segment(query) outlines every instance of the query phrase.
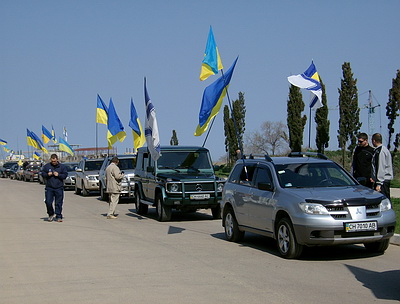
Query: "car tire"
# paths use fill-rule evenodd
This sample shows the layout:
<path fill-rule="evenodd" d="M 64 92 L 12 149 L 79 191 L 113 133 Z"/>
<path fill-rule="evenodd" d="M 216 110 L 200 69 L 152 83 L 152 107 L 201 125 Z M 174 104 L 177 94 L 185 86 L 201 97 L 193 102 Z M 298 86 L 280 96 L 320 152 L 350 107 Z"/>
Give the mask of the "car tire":
<path fill-rule="evenodd" d="M 81 193 L 81 189 L 78 188 L 77 184 L 75 184 L 75 194 L 80 195 Z"/>
<path fill-rule="evenodd" d="M 135 190 L 134 197 L 134 202 L 136 210 L 136 213 L 140 215 L 146 215 L 148 212 L 148 206 L 147 204 L 143 204 L 140 199 L 139 191 L 137 190 Z"/>
<path fill-rule="evenodd" d="M 162 196 L 159 194 L 157 194 L 156 199 L 156 204 L 157 220 L 161 222 L 168 221 L 171 219 L 172 213 L 172 208 L 169 206 L 165 206 L 163 200 Z"/>
<path fill-rule="evenodd" d="M 82 183 L 82 196 L 88 196 L 89 194 L 89 192 L 85 187 L 84 183 Z"/>
<path fill-rule="evenodd" d="M 368 243 L 364 243 L 364 247 L 369 251 L 375 253 L 381 253 L 383 254 L 388 247 L 390 242 L 390 239 L 385 239 L 385 240 L 377 242 Z"/>
<path fill-rule="evenodd" d="M 213 219 L 221 219 L 221 209 L 219 204 L 218 206 L 211 208 L 211 212 L 212 212 Z"/>
<path fill-rule="evenodd" d="M 293 227 L 290 219 L 286 218 L 282 218 L 279 222 L 277 227 L 276 234 L 276 238 L 279 252 L 282 257 L 289 259 L 293 259 L 298 258 L 301 254 L 304 246 L 297 243 Z"/>
<path fill-rule="evenodd" d="M 239 227 L 238 223 L 235 216 L 234 212 L 232 208 L 229 208 L 224 214 L 223 219 L 225 235 L 227 240 L 233 242 L 239 242 L 243 239 L 245 232 L 240 230 Z"/>

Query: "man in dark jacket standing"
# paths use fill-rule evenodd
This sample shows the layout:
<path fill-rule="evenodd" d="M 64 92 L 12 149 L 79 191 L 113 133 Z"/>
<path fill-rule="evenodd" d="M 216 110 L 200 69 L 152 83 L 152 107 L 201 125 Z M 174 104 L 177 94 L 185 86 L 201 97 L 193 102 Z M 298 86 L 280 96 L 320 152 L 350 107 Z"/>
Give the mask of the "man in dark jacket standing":
<path fill-rule="evenodd" d="M 358 144 L 354 151 L 352 167 L 353 171 L 353 175 L 355 178 L 362 177 L 366 177 L 366 182 L 365 186 L 372 188 L 373 184 L 370 179 L 371 177 L 372 159 L 374 152 L 374 148 L 369 145 L 368 140 L 368 135 L 365 133 L 361 133 L 357 135 L 358 140 Z"/>
<path fill-rule="evenodd" d="M 47 212 L 49 216 L 48 219 L 49 222 L 53 221 L 55 216 L 58 222 L 62 222 L 62 210 L 64 195 L 64 181 L 68 175 L 66 167 L 58 161 L 58 157 L 56 154 L 52 154 L 51 157 L 50 162 L 43 166 L 41 173 L 45 181 L 45 203 L 47 208 Z M 53 205 L 53 201 L 55 201 L 55 211 Z"/>

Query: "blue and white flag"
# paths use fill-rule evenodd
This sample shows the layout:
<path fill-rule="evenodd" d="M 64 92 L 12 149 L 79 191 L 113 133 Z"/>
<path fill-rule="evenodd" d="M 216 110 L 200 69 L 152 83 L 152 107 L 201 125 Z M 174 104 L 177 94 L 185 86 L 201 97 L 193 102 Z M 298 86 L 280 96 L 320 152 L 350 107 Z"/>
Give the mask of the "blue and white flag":
<path fill-rule="evenodd" d="M 146 141 L 148 149 L 153 159 L 157 161 L 161 154 L 159 135 L 155 109 L 148 95 L 146 84 L 146 79 L 145 77 L 144 82 L 145 103 L 146 109 L 145 132 Z"/>
<path fill-rule="evenodd" d="M 313 62 L 312 62 L 308 69 L 304 73 L 297 75 L 293 75 L 288 77 L 288 81 L 293 85 L 302 89 L 306 89 L 315 95 L 309 104 L 310 108 L 319 108 L 323 106 L 322 101 L 322 89 L 319 76 L 315 66 Z"/>

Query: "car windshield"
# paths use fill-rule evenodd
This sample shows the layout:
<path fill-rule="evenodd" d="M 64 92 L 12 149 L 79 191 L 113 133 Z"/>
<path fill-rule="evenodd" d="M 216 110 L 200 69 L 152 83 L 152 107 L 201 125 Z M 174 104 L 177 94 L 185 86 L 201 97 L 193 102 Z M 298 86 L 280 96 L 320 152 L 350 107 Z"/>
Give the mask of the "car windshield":
<path fill-rule="evenodd" d="M 188 172 L 191 171 L 199 172 L 201 170 L 212 170 L 212 167 L 207 151 L 186 152 L 186 151 L 179 152 L 175 151 L 164 151 L 159 159 L 158 158 L 157 165 L 157 169 L 171 169 L 181 173 L 181 169 L 187 169 Z"/>
<path fill-rule="evenodd" d="M 77 164 L 65 164 L 65 165 L 67 172 L 75 171 L 75 170 L 77 166 Z"/>
<path fill-rule="evenodd" d="M 339 166 L 334 163 L 298 163 L 294 164 L 276 165 L 275 166 L 280 185 L 285 188 L 289 188 L 293 187 L 298 188 L 326 187 L 354 186 L 356 184 L 349 174 Z"/>
<path fill-rule="evenodd" d="M 135 168 L 136 158 L 132 157 L 134 158 L 120 158 L 119 161 L 118 166 L 120 169 L 121 170 L 133 170 Z"/>
<path fill-rule="evenodd" d="M 85 171 L 91 171 L 100 170 L 101 166 L 102 166 L 103 160 L 99 160 L 97 161 L 86 161 L 85 164 Z"/>

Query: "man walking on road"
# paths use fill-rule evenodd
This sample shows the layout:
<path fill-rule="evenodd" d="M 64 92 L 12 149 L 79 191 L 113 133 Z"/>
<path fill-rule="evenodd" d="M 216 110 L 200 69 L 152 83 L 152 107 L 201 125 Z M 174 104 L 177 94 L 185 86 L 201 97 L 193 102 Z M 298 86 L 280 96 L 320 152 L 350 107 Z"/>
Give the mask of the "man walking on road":
<path fill-rule="evenodd" d="M 120 170 L 118 166 L 119 160 L 117 157 L 112 157 L 110 165 L 106 169 L 106 192 L 109 193 L 109 210 L 107 214 L 107 219 L 115 219 L 117 218 L 114 213 L 119 200 L 121 189 L 121 181 L 124 175 Z"/>
<path fill-rule="evenodd" d="M 57 154 L 52 154 L 50 159 L 50 163 L 43 166 L 41 174 L 45 181 L 45 202 L 47 210 L 49 222 L 53 221 L 55 215 L 58 222 L 62 222 L 62 211 L 64 196 L 64 181 L 68 175 L 66 167 L 58 161 L 58 157 Z M 55 209 L 54 211 L 53 204 L 53 200 L 55 203 Z"/>
<path fill-rule="evenodd" d="M 374 189 L 380 192 L 390 199 L 390 182 L 393 178 L 392 158 L 390 152 L 386 147 L 382 145 L 382 135 L 379 133 L 375 133 L 372 137 L 372 143 L 375 149 L 372 161 L 371 179 L 374 183 Z"/>

